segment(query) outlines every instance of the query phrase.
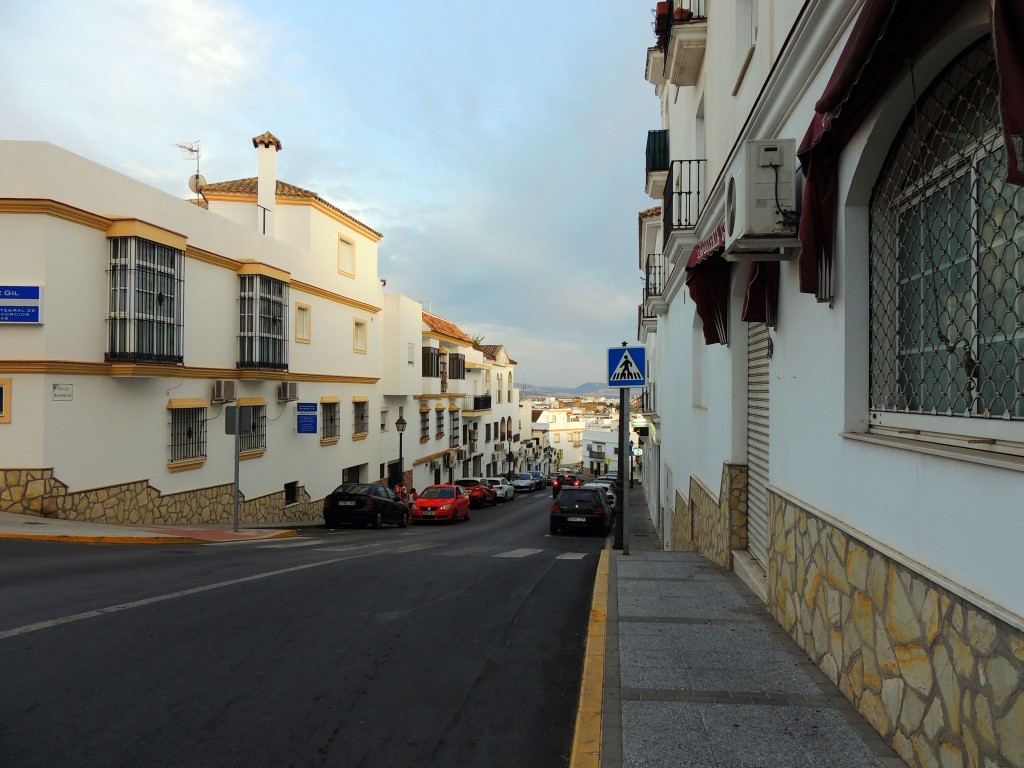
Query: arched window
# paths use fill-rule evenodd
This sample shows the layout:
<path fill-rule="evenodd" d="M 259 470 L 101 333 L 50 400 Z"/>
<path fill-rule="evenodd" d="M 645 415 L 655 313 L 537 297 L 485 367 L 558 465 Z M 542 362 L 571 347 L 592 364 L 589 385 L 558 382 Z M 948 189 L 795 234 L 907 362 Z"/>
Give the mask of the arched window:
<path fill-rule="evenodd" d="M 1024 415 L 1024 188 L 1004 183 L 1006 158 L 999 118 L 999 86 L 991 41 L 986 37 L 961 53 L 919 97 L 895 139 L 873 189 L 870 211 L 870 404 L 872 425 L 916 428 L 1000 438 L 1021 428 L 1009 422 Z M 961 417 L 956 421 L 939 422 L 936 417 Z M 983 417 L 969 423 L 962 417 Z"/>

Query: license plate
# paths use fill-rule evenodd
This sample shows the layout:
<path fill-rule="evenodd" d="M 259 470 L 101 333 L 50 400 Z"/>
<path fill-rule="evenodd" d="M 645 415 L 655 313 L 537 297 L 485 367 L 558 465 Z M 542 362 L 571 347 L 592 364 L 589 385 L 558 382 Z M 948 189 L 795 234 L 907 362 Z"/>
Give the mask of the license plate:
<path fill-rule="evenodd" d="M 586 522 L 586 518 L 581 516 L 571 516 L 567 518 L 568 522 L 575 522 L 579 523 Z"/>
<path fill-rule="evenodd" d="M 338 506 L 355 506 L 356 502 L 351 500 L 349 501 L 339 501 L 337 502 Z"/>
<path fill-rule="evenodd" d="M 434 510 L 422 510 L 421 512 L 421 516 L 424 517 L 434 517 L 436 513 L 435 512 Z"/>

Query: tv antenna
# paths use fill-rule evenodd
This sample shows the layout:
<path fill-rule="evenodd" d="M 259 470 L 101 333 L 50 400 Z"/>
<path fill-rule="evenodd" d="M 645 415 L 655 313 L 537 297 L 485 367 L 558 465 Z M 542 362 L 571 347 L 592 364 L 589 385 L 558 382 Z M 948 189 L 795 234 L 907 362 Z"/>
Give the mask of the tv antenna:
<path fill-rule="evenodd" d="M 203 199 L 202 190 L 206 185 L 206 179 L 200 174 L 199 161 L 201 155 L 200 140 L 192 142 L 175 144 L 176 147 L 182 150 L 182 155 L 183 159 L 192 159 L 194 156 L 196 163 L 196 173 L 189 178 L 188 185 L 190 190 L 197 195 L 196 202 L 199 203 Z"/>

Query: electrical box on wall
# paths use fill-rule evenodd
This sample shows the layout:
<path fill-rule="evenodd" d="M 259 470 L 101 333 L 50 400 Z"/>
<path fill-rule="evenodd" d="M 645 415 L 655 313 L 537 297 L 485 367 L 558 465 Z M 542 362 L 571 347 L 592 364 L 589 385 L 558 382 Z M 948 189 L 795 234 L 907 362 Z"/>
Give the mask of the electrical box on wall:
<path fill-rule="evenodd" d="M 800 244 L 797 234 L 799 215 L 797 208 L 795 171 L 796 157 L 795 139 L 781 140 L 757 140 L 745 142 L 726 175 L 725 259 L 729 261 L 774 261 L 796 258 Z"/>

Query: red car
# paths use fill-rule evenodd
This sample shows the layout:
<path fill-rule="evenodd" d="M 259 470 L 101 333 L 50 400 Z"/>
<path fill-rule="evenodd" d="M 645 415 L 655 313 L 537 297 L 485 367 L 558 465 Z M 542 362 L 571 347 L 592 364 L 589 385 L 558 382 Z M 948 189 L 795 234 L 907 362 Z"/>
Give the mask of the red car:
<path fill-rule="evenodd" d="M 455 481 L 455 484 L 464 488 L 469 494 L 471 506 L 493 506 L 497 504 L 497 493 L 484 478 L 462 478 Z"/>
<path fill-rule="evenodd" d="M 411 505 L 410 509 L 411 519 L 416 522 L 435 521 L 445 521 L 455 525 L 461 517 L 468 521 L 470 517 L 470 496 L 466 489 L 460 486 L 444 484 L 428 486 Z"/>

